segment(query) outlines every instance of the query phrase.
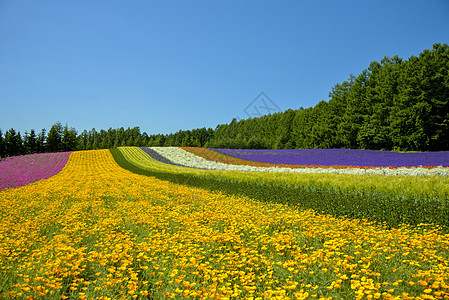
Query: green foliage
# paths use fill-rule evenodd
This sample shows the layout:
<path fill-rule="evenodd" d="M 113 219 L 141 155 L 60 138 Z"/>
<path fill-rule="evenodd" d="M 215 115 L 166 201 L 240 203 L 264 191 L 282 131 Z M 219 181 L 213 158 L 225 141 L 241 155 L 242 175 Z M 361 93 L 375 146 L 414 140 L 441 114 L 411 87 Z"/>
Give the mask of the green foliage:
<path fill-rule="evenodd" d="M 27 153 L 35 153 L 39 151 L 38 142 L 38 137 L 37 137 L 34 129 L 31 129 L 30 133 L 26 132 L 25 133 L 23 144 L 23 146 L 26 154 Z"/>
<path fill-rule="evenodd" d="M 58 152 L 63 150 L 62 141 L 63 128 L 60 122 L 58 122 L 53 125 L 49 131 L 46 141 L 46 146 L 47 152 Z"/>
<path fill-rule="evenodd" d="M 37 149 L 36 153 L 41 153 L 45 152 L 46 130 L 44 127 L 38 135 L 37 142 Z M 32 153 L 34 152 L 29 152 Z"/>
<path fill-rule="evenodd" d="M 23 143 L 20 132 L 17 132 L 12 128 L 6 132 L 3 141 L 4 148 L 4 152 L 5 156 L 9 156 L 20 155 L 24 153 L 24 151 L 22 143 Z"/>
<path fill-rule="evenodd" d="M 203 127 L 204 128 L 189 130 L 181 130 L 177 132 L 166 135 L 158 134 L 148 136 L 148 146 L 170 146 L 203 147 L 213 137 L 214 131 L 210 128 L 207 129 Z"/>
<path fill-rule="evenodd" d="M 77 134 L 76 130 L 72 127 L 69 129 L 67 125 L 64 126 L 61 142 L 62 142 L 62 150 L 65 151 L 70 151 L 74 149 L 76 149 L 77 143 Z"/>
<path fill-rule="evenodd" d="M 2 131 L 0 129 L 0 159 L 6 154 L 5 149 L 5 147 L 3 135 Z"/>
<path fill-rule="evenodd" d="M 164 164 L 154 160 L 139 148 L 127 147 L 110 150 L 117 163 L 124 168 L 141 175 L 154 176 L 161 179 L 177 183 L 219 191 L 226 193 L 246 196 L 263 201 L 284 203 L 297 206 L 302 209 L 311 209 L 333 215 L 383 222 L 390 226 L 396 226 L 402 223 L 414 224 L 431 223 L 445 226 L 449 226 L 449 201 L 449 179 L 436 176 L 397 176 L 326 174 L 306 174 L 222 171 L 193 169 Z"/>

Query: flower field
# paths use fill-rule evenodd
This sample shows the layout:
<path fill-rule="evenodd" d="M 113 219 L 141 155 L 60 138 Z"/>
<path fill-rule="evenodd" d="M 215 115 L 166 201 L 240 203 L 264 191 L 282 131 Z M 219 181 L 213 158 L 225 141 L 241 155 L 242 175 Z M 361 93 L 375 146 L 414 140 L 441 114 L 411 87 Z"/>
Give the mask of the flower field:
<path fill-rule="evenodd" d="M 60 153 L 55 153 L 33 154 L 7 158 L 0 160 L 0 190 L 22 186 L 42 179 L 46 179 L 60 172 L 67 162 L 70 152 L 64 152 Z"/>
<path fill-rule="evenodd" d="M 361 219 L 366 218 L 380 222 L 385 222 L 390 226 L 395 226 L 405 222 L 409 224 L 433 223 L 449 227 L 449 206 L 447 206 L 449 191 L 449 176 L 381 176 L 366 174 L 362 176 L 351 174 L 313 173 L 257 172 L 226 171 L 191 168 L 186 168 L 159 162 L 148 155 L 140 148 L 130 147 L 122 147 L 111 150 L 117 163 L 123 167 L 136 173 L 155 177 L 177 183 L 219 191 L 234 195 L 241 195 L 257 199 L 262 201 L 284 203 L 297 206 L 301 209 L 312 209 L 335 215 Z M 177 148 L 164 148 L 165 151 Z"/>
<path fill-rule="evenodd" d="M 371 189 L 370 182 L 378 182 L 379 189 L 391 193 L 400 188 L 409 196 L 425 193 L 427 200 L 435 187 L 446 196 L 448 184 L 444 176 L 421 176 L 364 176 L 364 181 L 350 183 L 351 175 L 325 174 L 295 174 L 202 170 L 161 163 L 153 159 L 140 148 L 128 148 L 73 152 L 63 170 L 54 176 L 36 183 L 0 192 L 0 299 L 308 299 L 449 299 L 449 235 L 438 225 L 398 225 L 393 228 L 366 220 L 336 216 L 298 207 L 181 185 L 137 173 L 163 175 L 172 174 L 178 178 L 216 178 L 222 181 L 234 180 L 235 184 L 245 181 L 290 182 L 295 185 L 321 181 L 329 184 L 336 178 L 345 178 L 345 184 Z M 134 173 L 119 166 L 120 158 L 123 165 L 135 166 Z M 416 187 L 422 183 L 428 187 Z"/>
<path fill-rule="evenodd" d="M 317 164 L 308 164 L 304 165 L 281 163 L 273 163 L 254 161 L 231 156 L 223 154 L 227 152 L 233 153 L 237 151 L 227 149 L 218 151 L 204 148 L 190 147 L 154 147 L 150 148 L 142 147 L 143 151 L 150 151 L 159 155 L 155 159 L 162 162 L 171 164 L 188 166 L 193 168 L 217 170 L 244 171 L 269 172 L 310 173 L 323 173 L 344 174 L 365 175 L 369 174 L 376 175 L 406 175 L 410 176 L 427 175 L 449 175 L 449 168 L 444 166 L 449 165 L 449 152 L 440 153 L 435 159 L 428 158 L 424 153 L 388 153 L 399 154 L 417 154 L 405 160 L 399 160 L 395 164 L 385 167 L 378 166 L 386 163 L 389 159 L 385 159 L 378 164 L 374 160 L 382 151 L 367 152 L 360 150 L 350 150 L 341 152 L 334 160 L 334 164 L 329 165 L 329 161 L 328 156 L 334 152 L 326 152 L 320 150 L 336 150 L 334 149 L 324 149 L 314 150 L 313 154 L 314 160 Z M 278 150 L 261 150 L 272 156 L 277 156 L 278 160 L 293 161 L 288 152 L 278 152 Z M 424 161 L 437 163 L 441 165 L 430 165 L 423 167 L 419 163 Z M 251 150 L 240 150 L 239 154 L 246 151 L 251 154 Z M 356 163 L 362 163 L 362 165 L 356 165 Z M 259 156 L 251 157 L 248 158 L 256 158 Z M 298 151 L 293 152 L 298 154 Z"/>

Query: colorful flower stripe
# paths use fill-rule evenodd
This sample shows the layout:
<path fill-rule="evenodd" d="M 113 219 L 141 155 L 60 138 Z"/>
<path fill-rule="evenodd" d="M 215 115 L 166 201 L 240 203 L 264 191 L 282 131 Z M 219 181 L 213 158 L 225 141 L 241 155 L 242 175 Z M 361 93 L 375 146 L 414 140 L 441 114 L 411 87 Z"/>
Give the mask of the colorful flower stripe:
<path fill-rule="evenodd" d="M 301 211 L 289 206 L 264 203 L 241 197 L 232 197 L 202 189 L 190 188 L 149 177 L 134 174 L 117 166 L 108 150 L 73 152 L 64 170 L 46 181 L 0 192 L 0 276 L 1 284 L 0 299 L 162 299 L 166 298 L 223 299 L 359 299 L 366 298 L 381 299 L 444 299 L 449 297 L 449 235 L 444 235 L 434 226 L 403 226 L 390 230 L 362 221 L 322 215 L 311 210 Z"/>
<path fill-rule="evenodd" d="M 196 147 L 179 147 L 185 150 L 196 155 L 204 158 L 208 160 L 213 161 L 230 164 L 239 165 L 245 165 L 259 167 L 271 167 L 294 168 L 328 168 L 330 167 L 336 169 L 345 169 L 349 167 L 354 168 L 360 168 L 367 169 L 372 167 L 361 166 L 357 166 L 335 165 L 304 165 L 296 164 L 274 163 L 270 163 L 243 159 L 225 154 L 221 149 L 212 149 Z M 394 166 L 389 168 L 395 168 Z"/>
<path fill-rule="evenodd" d="M 0 162 L 0 190 L 22 186 L 42 179 L 46 179 L 60 172 L 66 164 L 69 158 L 71 152 L 61 152 L 59 153 L 54 153 L 34 154 L 4 158 Z"/>
<path fill-rule="evenodd" d="M 438 166 L 449 167 L 449 151 L 409 153 L 401 153 L 389 151 L 364 150 L 344 149 L 303 149 L 281 150 L 258 150 L 224 149 L 212 149 L 227 155 L 247 160 L 269 163 L 282 164 L 305 165 L 332 166 L 338 165 L 343 166 L 389 167 L 411 167 L 424 166 L 431 167 Z"/>
<path fill-rule="evenodd" d="M 388 176 L 367 176 L 361 180 L 358 175 L 325 173 L 304 173 L 246 172 L 222 172 L 219 170 L 204 170 L 196 168 L 186 168 L 162 163 L 153 159 L 145 153 L 142 149 L 135 147 L 119 147 L 117 150 L 123 154 L 125 159 L 134 165 L 141 169 L 146 169 L 154 171 L 158 173 L 164 173 L 174 175 L 182 175 L 194 177 L 208 178 L 212 177 L 216 179 L 226 181 L 231 183 L 235 181 L 254 182 L 252 183 L 297 186 L 307 186 L 324 187 L 338 191 L 344 190 L 348 191 L 359 191 L 362 195 L 374 191 L 384 194 L 389 194 L 388 199 L 394 199 L 404 197 L 412 199 L 432 199 L 432 201 L 440 201 L 447 202 L 447 195 L 449 195 L 449 176 Z"/>
<path fill-rule="evenodd" d="M 242 164 L 230 164 L 207 159 L 184 149 L 176 147 L 152 147 L 152 149 L 171 161 L 178 164 L 183 164 L 190 167 L 214 170 L 241 171 L 272 172 L 307 173 L 323 173 L 342 174 L 365 175 L 373 174 L 374 175 L 381 175 L 394 176 L 399 175 L 414 176 L 418 176 L 422 175 L 449 176 L 449 168 L 437 167 L 433 168 L 417 167 L 410 168 L 404 167 L 396 168 L 386 167 L 388 168 L 372 167 L 340 167 L 336 168 L 332 167 L 319 167 L 315 166 L 311 167 L 294 168 L 276 165 L 269 167 L 259 167 Z"/>
<path fill-rule="evenodd" d="M 160 162 L 167 164 L 179 166 L 183 167 L 187 167 L 185 165 L 174 163 L 165 157 L 159 154 L 159 153 L 148 147 L 139 147 L 152 158 Z"/>
<path fill-rule="evenodd" d="M 258 167 L 279 167 L 294 168 L 307 167 L 305 166 L 296 165 L 280 164 L 275 164 L 255 161 L 247 160 L 227 155 L 219 151 L 206 148 L 194 147 L 179 147 L 200 157 L 202 157 L 208 160 L 223 163 L 237 165 L 244 165 Z"/>

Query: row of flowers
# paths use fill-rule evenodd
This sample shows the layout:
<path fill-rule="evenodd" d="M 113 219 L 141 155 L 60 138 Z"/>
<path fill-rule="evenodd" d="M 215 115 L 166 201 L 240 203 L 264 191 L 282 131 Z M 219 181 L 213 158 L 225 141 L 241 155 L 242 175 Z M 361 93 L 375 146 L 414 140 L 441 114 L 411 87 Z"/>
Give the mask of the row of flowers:
<path fill-rule="evenodd" d="M 333 167 L 310 167 L 294 168 L 283 166 L 272 166 L 268 167 L 262 166 L 240 165 L 210 160 L 192 153 L 181 148 L 175 147 L 151 147 L 151 149 L 170 161 L 176 164 L 197 168 L 206 169 L 236 171 L 278 172 L 305 173 L 326 173 L 343 174 L 366 175 L 370 174 L 391 176 L 398 175 L 416 176 L 421 175 L 440 175 L 449 176 L 449 168 L 439 167 L 430 168 L 424 167 L 399 167 L 395 168 L 383 167 L 347 167 L 343 168 Z"/>
<path fill-rule="evenodd" d="M 409 152 L 405 153 L 390 151 L 371 150 L 349 149 L 279 149 L 275 150 L 221 149 L 211 149 L 234 158 L 240 159 L 267 163 L 296 165 L 300 164 L 304 165 L 341 166 L 388 167 L 408 167 L 425 166 L 429 167 L 436 166 L 440 166 L 449 167 L 449 151 L 427 152 Z"/>
<path fill-rule="evenodd" d="M 385 159 L 382 164 L 378 164 L 371 159 L 364 161 L 361 166 L 354 162 L 360 162 L 360 158 L 352 160 L 353 156 L 348 153 L 344 154 L 344 152 L 336 153 L 336 158 L 330 159 L 329 156 L 333 153 L 327 153 L 323 150 L 341 150 L 339 149 L 313 149 L 312 150 L 316 150 L 315 155 L 320 152 L 323 154 L 320 161 L 316 156 L 313 160 L 298 157 L 294 161 L 288 152 L 281 152 L 284 150 L 260 150 L 263 153 L 268 152 L 272 155 L 280 157 L 280 161 L 286 160 L 287 161 L 295 162 L 295 164 L 266 162 L 257 155 L 243 158 L 235 154 L 234 149 L 212 149 L 196 147 L 180 147 L 183 149 L 198 156 L 202 157 L 208 160 L 229 164 L 238 165 L 245 165 L 259 167 L 269 167 L 302 168 L 330 168 L 341 169 L 354 168 L 369 169 L 382 167 L 385 168 L 396 169 L 400 167 L 417 168 L 415 167 L 426 168 L 435 168 L 442 165 L 427 165 L 411 164 L 410 160 L 407 165 L 395 164 L 385 166 Z M 367 150 L 351 150 L 362 152 Z M 313 161 L 313 163 L 306 164 L 303 162 L 308 162 Z M 300 160 L 303 164 L 297 164 Z M 311 149 L 303 149 L 306 151 Z M 230 151 L 230 154 L 226 154 Z M 261 154 L 267 156 L 267 154 Z M 420 160 L 414 160 L 417 162 Z M 249 150 L 241 150 L 245 151 Z"/>
<path fill-rule="evenodd" d="M 42 179 L 46 179 L 60 172 L 66 164 L 69 158 L 71 152 L 62 152 L 60 153 L 54 153 L 32 154 L 5 158 L 0 161 L 0 190 L 22 186 Z"/>

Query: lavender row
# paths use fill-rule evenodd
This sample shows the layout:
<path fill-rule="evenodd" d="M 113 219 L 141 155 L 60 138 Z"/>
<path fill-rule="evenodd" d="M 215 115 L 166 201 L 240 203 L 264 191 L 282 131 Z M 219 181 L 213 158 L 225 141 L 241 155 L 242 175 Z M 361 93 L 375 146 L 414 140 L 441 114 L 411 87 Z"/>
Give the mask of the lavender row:
<path fill-rule="evenodd" d="M 212 149 L 234 157 L 260 162 L 283 164 L 304 165 L 337 166 L 335 165 L 346 166 L 383 167 L 402 167 L 425 166 L 438 166 L 449 167 L 449 151 L 431 152 L 402 153 L 389 151 L 367 150 L 341 149 L 311 149 L 265 150 L 227 149 Z"/>
<path fill-rule="evenodd" d="M 61 152 L 58 153 L 31 154 L 27 155 L 4 158 L 0 161 L 0 190 L 19 187 L 42 179 L 47 179 L 59 173 L 65 166 L 69 158 L 71 152 Z"/>

